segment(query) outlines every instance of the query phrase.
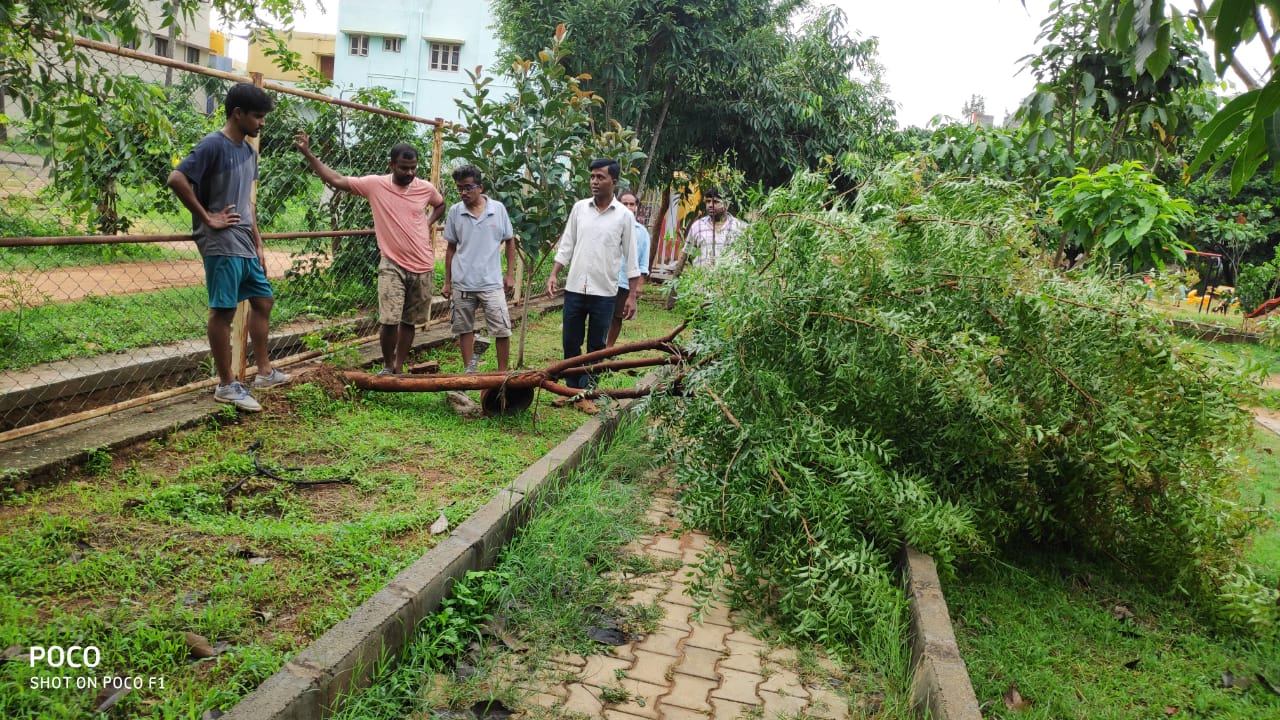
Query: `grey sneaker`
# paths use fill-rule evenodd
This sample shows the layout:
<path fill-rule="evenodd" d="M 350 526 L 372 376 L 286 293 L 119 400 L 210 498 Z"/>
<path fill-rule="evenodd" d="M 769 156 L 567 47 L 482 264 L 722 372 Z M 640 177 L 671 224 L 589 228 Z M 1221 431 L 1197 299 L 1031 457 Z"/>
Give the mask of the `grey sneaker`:
<path fill-rule="evenodd" d="M 396 374 L 389 368 L 385 366 L 379 370 L 376 374 L 379 376 L 392 376 Z"/>
<path fill-rule="evenodd" d="M 292 379 L 292 376 L 281 371 L 279 369 L 273 368 L 270 374 L 264 375 L 259 374 L 255 378 L 253 384 L 253 388 L 267 388 L 287 383 Z"/>
<path fill-rule="evenodd" d="M 467 363 L 464 369 L 464 374 L 473 374 L 477 372 L 479 358 L 474 356 L 469 363 Z"/>
<path fill-rule="evenodd" d="M 262 407 L 243 386 L 241 383 L 233 381 L 230 385 L 218 385 L 213 396 L 216 402 L 233 404 L 236 408 L 249 412 L 256 412 L 261 411 Z"/>

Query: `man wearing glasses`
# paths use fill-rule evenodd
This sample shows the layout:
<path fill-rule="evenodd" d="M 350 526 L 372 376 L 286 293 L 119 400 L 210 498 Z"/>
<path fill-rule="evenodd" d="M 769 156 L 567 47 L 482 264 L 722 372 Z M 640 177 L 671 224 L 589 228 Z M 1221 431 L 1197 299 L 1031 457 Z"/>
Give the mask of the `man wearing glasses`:
<path fill-rule="evenodd" d="M 416 325 L 423 324 L 429 319 L 433 294 L 434 252 L 431 229 L 444 213 L 444 197 L 432 183 L 417 177 L 418 153 L 413 146 L 401 143 L 390 148 L 389 174 L 354 177 L 343 176 L 329 167 L 313 154 L 308 135 L 300 131 L 294 137 L 293 144 L 306 158 L 313 172 L 332 188 L 364 197 L 369 201 L 373 216 L 375 233 L 381 258 L 378 270 L 378 291 L 380 339 L 384 367 L 379 371 L 380 375 L 399 374 L 412 348 Z M 429 217 L 425 210 L 428 205 L 432 208 Z"/>
<path fill-rule="evenodd" d="M 461 200 L 449 209 L 444 226 L 444 237 L 447 244 L 442 294 L 451 299 L 451 330 L 457 338 L 466 374 L 476 372 L 478 361 L 474 351 L 476 309 L 483 309 L 487 330 L 494 339 L 498 371 L 508 371 L 511 325 L 506 297 L 515 287 L 516 250 L 512 225 L 504 205 L 484 194 L 482 173 L 476 166 L 467 164 L 454 170 L 452 176 Z M 503 273 L 501 259 L 503 249 L 506 255 L 507 271 Z"/>

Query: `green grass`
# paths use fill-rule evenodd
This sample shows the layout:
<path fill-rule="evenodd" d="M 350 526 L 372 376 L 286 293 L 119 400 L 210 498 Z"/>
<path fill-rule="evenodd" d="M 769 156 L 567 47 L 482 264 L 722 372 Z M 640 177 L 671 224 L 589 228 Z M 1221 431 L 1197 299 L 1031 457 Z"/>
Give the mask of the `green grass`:
<path fill-rule="evenodd" d="M 20 369 L 43 363 L 76 358 L 83 358 L 206 337 L 207 298 L 202 270 L 192 286 L 129 295 L 91 296 L 75 302 L 37 304 L 33 307 L 0 312 L 0 370 Z M 273 327 L 304 316 L 332 317 L 359 309 L 359 305 L 348 301 L 355 293 L 343 288 L 307 286 L 292 278 L 273 282 L 277 300 L 270 319 Z M 9 283 L 0 283 L 0 307 L 5 299 L 29 302 L 38 301 L 29 291 Z"/>
<path fill-rule="evenodd" d="M 99 265 L 129 262 L 199 259 L 199 255 L 193 244 L 189 251 L 177 251 L 146 243 L 114 243 L 109 244 L 21 247 L 0 248 L 0 268 L 7 272 L 40 272 L 66 267 Z"/>
<path fill-rule="evenodd" d="M 585 417 L 570 408 L 554 409 L 543 400 L 527 413 L 503 419 L 464 420 L 451 410 L 440 393 L 350 393 L 326 366 L 292 385 L 261 393 L 266 412 L 242 417 L 229 410 L 203 426 L 116 453 L 94 452 L 86 465 L 45 486 L 0 489 L 0 647 L 64 644 L 96 645 L 104 660 L 96 672 L 164 678 L 164 689 L 146 688 L 126 694 L 115 711 L 127 716 L 198 718 L 208 708 L 226 709 L 280 667 L 285 660 L 346 615 L 441 538 L 426 531 L 442 510 L 454 525 L 469 515 L 502 486 L 580 425 Z M 69 673 L 22 662 L 0 662 L 0 718 L 77 718 L 89 716 L 93 692 L 30 689 L 31 677 Z M 558 312 L 534 319 L 528 351 L 531 366 L 543 366 L 560 357 Z M 272 468 L 302 467 L 294 476 L 307 481 L 348 477 L 350 482 L 308 487 L 253 476 L 248 446 L 261 439 L 258 461 Z M 650 307 L 630 330 L 655 337 L 679 323 L 673 315 Z M 182 639 L 186 631 L 229 646 L 215 658 L 193 662 Z M 449 364 L 457 364 L 456 349 L 436 351 Z M 243 479 L 242 490 L 228 497 L 223 493 Z M 610 382 L 634 382 L 630 376 L 617 375 Z"/>
<path fill-rule="evenodd" d="M 1263 720 L 1280 716 L 1280 697 L 1256 677 L 1280 686 L 1280 635 L 1261 640 L 1211 632 L 1181 601 L 1107 564 L 1044 549 L 1023 548 L 1006 553 L 1009 562 L 996 561 L 961 572 L 958 581 L 945 589 L 960 645 L 986 718 L 1118 718 L 1193 717 Z M 1251 468 L 1242 491 L 1247 501 L 1261 499 L 1272 523 L 1254 538 L 1246 559 L 1267 585 L 1275 587 L 1280 579 L 1280 500 L 1280 437 L 1259 428 L 1255 445 L 1245 452 Z M 1008 710 L 1003 698 L 1012 686 L 1031 705 L 1021 710 Z M 1251 684 L 1248 688 L 1224 687 L 1224 672 Z"/>
<path fill-rule="evenodd" d="M 0 279 L 0 308 L 10 308 L 10 302 L 33 306 L 0 310 L 0 370 L 15 370 L 60 360 L 89 357 L 205 337 L 207 318 L 207 298 L 201 270 L 189 287 L 117 296 L 90 296 L 78 301 L 65 303 L 43 302 L 38 292 L 20 281 L 20 276 Z M 362 312 L 371 313 L 376 303 L 372 282 L 337 285 L 325 277 L 273 280 L 276 301 L 271 318 L 272 327 L 303 317 L 334 318 Z M 443 281 L 443 258 L 437 262 L 435 288 L 440 288 Z M 624 326 L 622 343 L 629 334 L 630 323 Z M 4 261 L 4 249 L 0 249 L 0 266 Z"/>
<path fill-rule="evenodd" d="M 1247 559 L 1254 566 L 1267 569 L 1272 579 L 1272 586 L 1280 587 L 1280 438 L 1274 432 L 1260 428 L 1256 428 L 1254 444 L 1245 452 L 1250 468 L 1242 493 L 1245 501 L 1258 503 L 1270 525 L 1253 538 Z"/>
<path fill-rule="evenodd" d="M 48 304 L 0 313 L 0 347 L 4 352 L 0 362 L 0 369 L 7 370 L 26 368 L 38 364 L 74 358 L 92 357 L 103 354 L 203 337 L 207 320 L 207 297 L 203 287 L 191 287 L 120 296 L 91 296 L 77 302 Z M 278 322 L 289 315 L 287 307 L 277 315 L 273 311 L 273 318 Z"/>
<path fill-rule="evenodd" d="M 1259 343 L 1229 343 L 1187 339 L 1188 345 L 1201 351 L 1222 357 L 1236 364 L 1242 373 L 1251 374 L 1260 378 L 1280 377 L 1280 345 L 1270 340 Z M 1280 387 L 1262 387 L 1257 402 L 1266 407 L 1280 410 Z"/>

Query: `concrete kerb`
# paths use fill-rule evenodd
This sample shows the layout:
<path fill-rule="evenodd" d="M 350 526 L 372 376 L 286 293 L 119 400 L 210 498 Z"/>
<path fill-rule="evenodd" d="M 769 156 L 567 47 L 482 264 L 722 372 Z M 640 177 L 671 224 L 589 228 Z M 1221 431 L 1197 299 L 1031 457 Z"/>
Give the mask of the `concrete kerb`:
<path fill-rule="evenodd" d="M 910 629 L 913 673 L 911 691 L 913 710 L 920 716 L 927 716 L 935 720 L 982 720 L 981 711 L 965 664 L 960 654 L 933 558 L 908 546 L 900 552 L 898 562 L 910 605 Z"/>
<path fill-rule="evenodd" d="M 320 637 L 223 716 L 225 720 L 311 720 L 332 715 L 345 692 L 367 685 L 373 669 L 381 659 L 399 653 L 420 621 L 437 608 L 453 584 L 470 571 L 490 568 L 504 544 L 528 521 L 532 504 L 554 490 L 555 480 L 581 465 L 590 448 L 608 441 L 624 414 L 630 411 L 635 401 L 621 401 L 617 412 L 591 419 L 505 487 L 496 496 L 452 531 L 451 535 L 420 558 L 349 616 Z"/>

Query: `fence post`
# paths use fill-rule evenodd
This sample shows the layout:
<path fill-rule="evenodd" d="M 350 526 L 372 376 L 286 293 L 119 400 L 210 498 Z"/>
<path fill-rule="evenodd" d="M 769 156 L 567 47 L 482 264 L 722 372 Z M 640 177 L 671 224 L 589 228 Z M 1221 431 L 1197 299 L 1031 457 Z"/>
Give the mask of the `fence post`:
<path fill-rule="evenodd" d="M 231 330 L 232 360 L 232 372 L 236 379 L 243 382 L 246 378 L 247 356 L 247 325 L 250 308 L 248 300 L 238 303 Z M 258 181 L 256 177 L 251 188 L 250 203 L 255 225 L 257 221 L 257 201 Z M 246 138 L 256 155 L 260 153 L 260 145 L 258 136 Z M 261 88 L 263 84 L 263 75 L 259 72 L 250 73 L 254 85 Z M 255 348 L 255 352 L 266 352 L 266 348 Z"/>
<path fill-rule="evenodd" d="M 441 170 L 443 154 L 443 137 L 444 121 L 437 116 L 433 131 L 432 154 L 432 161 L 430 173 L 431 182 L 437 189 L 441 189 Z M 432 225 L 429 229 L 429 234 L 433 255 L 435 251 L 437 233 L 436 226 Z M 428 318 L 424 328 L 430 327 L 433 318 L 429 304 Z"/>

